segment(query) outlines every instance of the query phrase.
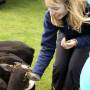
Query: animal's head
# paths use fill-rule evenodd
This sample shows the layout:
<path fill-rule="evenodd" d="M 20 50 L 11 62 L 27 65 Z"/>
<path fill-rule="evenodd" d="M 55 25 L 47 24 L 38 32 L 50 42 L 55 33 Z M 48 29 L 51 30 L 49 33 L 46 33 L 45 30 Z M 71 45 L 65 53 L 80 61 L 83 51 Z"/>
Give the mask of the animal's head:
<path fill-rule="evenodd" d="M 30 79 L 31 73 L 32 75 L 32 71 L 31 67 L 30 67 L 27 65 L 19 63 L 16 62 L 15 65 L 4 64 L 0 64 L 0 68 L 1 67 L 5 70 L 11 72 L 10 80 L 9 81 L 9 85 L 7 90 L 33 90 L 31 89 L 35 84 L 35 82 L 31 80 Z M 19 87 L 18 85 L 19 83 Z"/>

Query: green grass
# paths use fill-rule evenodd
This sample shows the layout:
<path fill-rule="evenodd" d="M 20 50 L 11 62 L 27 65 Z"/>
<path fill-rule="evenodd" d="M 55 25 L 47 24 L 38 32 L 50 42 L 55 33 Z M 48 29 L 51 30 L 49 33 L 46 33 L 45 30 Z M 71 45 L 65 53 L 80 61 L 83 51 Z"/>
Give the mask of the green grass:
<path fill-rule="evenodd" d="M 41 35 L 43 31 L 43 20 L 45 9 L 43 0 L 5 0 L 8 2 L 4 5 L 0 6 L 0 40 L 15 40 L 22 41 L 30 46 L 32 46 L 35 50 L 34 60 L 32 66 L 33 67 L 35 63 L 39 53 L 40 48 L 41 36 Z M 46 70 L 42 78 L 39 82 L 36 83 L 36 90 L 50 90 L 51 83 L 52 63 L 51 61 L 51 63 L 47 69 Z"/>

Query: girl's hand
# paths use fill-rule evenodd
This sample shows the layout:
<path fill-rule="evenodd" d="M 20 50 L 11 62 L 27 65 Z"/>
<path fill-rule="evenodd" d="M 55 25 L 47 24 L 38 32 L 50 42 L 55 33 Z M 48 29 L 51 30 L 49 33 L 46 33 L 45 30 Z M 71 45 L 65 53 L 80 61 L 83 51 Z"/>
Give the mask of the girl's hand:
<path fill-rule="evenodd" d="M 70 49 L 76 46 L 77 44 L 77 40 L 76 39 L 72 39 L 67 41 L 66 40 L 65 36 L 61 41 L 61 46 L 66 49 Z"/>

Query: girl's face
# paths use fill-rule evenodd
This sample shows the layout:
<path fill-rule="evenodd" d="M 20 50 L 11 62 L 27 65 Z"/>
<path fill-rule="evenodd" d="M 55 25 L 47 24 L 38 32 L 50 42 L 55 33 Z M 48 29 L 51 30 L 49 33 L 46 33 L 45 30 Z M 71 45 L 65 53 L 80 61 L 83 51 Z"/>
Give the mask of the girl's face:
<path fill-rule="evenodd" d="M 47 6 L 50 13 L 50 16 L 54 16 L 57 20 L 61 20 L 67 13 L 67 11 L 65 7 L 64 2 L 58 2 L 60 3 L 55 4 L 57 3 L 53 4 L 55 3 L 51 4 L 51 3 Z"/>

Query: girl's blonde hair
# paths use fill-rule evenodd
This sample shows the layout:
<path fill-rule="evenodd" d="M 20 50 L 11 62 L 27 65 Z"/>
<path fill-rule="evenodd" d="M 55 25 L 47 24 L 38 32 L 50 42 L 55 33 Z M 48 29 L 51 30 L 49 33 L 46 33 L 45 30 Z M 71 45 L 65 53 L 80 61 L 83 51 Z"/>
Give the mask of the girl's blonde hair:
<path fill-rule="evenodd" d="M 66 2 L 64 3 L 67 10 L 68 11 L 67 18 L 66 18 L 69 25 L 75 30 L 79 32 L 81 31 L 81 25 L 84 23 L 90 23 L 90 18 L 89 17 L 85 17 L 84 13 L 85 13 L 86 4 L 87 0 L 45 0 L 46 7 L 47 6 L 50 4 L 58 4 L 58 6 L 61 1 L 62 1 Z M 54 16 L 51 16 L 51 20 L 52 24 L 57 25 L 55 26 L 62 27 L 63 25 L 63 21 L 62 20 L 58 21 L 57 18 L 56 20 Z"/>

